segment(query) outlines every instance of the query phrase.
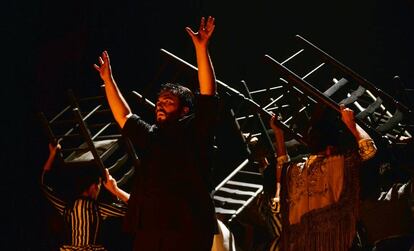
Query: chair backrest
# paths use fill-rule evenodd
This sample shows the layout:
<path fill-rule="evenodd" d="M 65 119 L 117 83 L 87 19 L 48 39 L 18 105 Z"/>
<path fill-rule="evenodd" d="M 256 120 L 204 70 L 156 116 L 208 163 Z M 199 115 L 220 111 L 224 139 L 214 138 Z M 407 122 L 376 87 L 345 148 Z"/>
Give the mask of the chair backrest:
<path fill-rule="evenodd" d="M 67 168 L 74 168 L 85 165 L 94 165 L 100 167 L 103 173 L 104 168 L 108 168 L 111 174 L 117 181 L 119 186 L 124 187 L 127 191 L 131 183 L 133 174 L 139 163 L 134 150 L 130 142 L 122 136 L 120 129 L 115 121 L 107 103 L 106 99 L 102 91 L 102 95 L 88 97 L 78 98 L 72 90 L 68 90 L 69 105 L 50 120 L 43 112 L 39 114 L 44 128 L 50 142 L 55 144 L 59 142 L 62 148 L 59 154 L 59 161 L 62 167 Z"/>
<path fill-rule="evenodd" d="M 287 113 L 290 120 L 290 128 L 297 127 L 303 122 L 299 118 L 300 113 L 315 105 L 323 105 L 339 112 L 339 105 L 342 104 L 354 110 L 357 121 L 364 129 L 368 130 L 372 137 L 382 137 L 387 139 L 390 144 L 400 143 L 412 137 L 413 120 L 412 111 L 404 105 L 346 66 L 299 35 L 294 36 L 298 43 L 298 51 L 283 61 L 278 61 L 269 55 L 265 55 L 266 61 L 278 72 L 275 76 L 275 86 L 280 86 L 279 90 L 283 97 L 289 97 L 287 102 L 274 101 L 278 108 L 284 105 L 294 106 L 297 112 L 286 112 L 282 109 L 281 113 Z"/>

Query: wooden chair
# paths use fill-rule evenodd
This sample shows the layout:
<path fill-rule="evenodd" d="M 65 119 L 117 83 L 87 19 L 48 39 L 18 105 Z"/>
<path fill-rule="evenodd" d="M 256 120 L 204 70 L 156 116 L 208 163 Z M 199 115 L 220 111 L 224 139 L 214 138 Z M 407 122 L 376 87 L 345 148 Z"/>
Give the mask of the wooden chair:
<path fill-rule="evenodd" d="M 114 119 L 109 108 L 104 95 L 78 98 L 72 90 L 68 90 L 69 105 L 56 115 L 50 118 L 43 112 L 39 114 L 43 127 L 50 142 L 54 144 L 59 142 L 62 148 L 57 158 L 60 164 L 63 168 L 76 168 L 76 166 L 93 165 L 100 167 L 102 171 L 107 167 L 111 174 L 117 181 L 119 186 L 129 191 L 131 179 L 139 163 L 134 150 L 130 142 L 121 135 L 120 129 Z"/>

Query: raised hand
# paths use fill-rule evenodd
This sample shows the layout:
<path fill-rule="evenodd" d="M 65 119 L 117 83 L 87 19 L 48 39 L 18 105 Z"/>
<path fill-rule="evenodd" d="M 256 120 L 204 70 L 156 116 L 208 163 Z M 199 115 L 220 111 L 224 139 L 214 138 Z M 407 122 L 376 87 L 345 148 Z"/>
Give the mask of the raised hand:
<path fill-rule="evenodd" d="M 281 117 L 277 115 L 273 114 L 272 115 L 270 121 L 270 127 L 271 127 L 275 137 L 276 143 L 276 150 L 277 156 L 283 156 L 287 154 L 285 144 L 285 139 L 283 130 L 277 125 L 276 121 L 281 119 Z M 278 181 L 280 181 L 280 173 L 278 173 Z"/>
<path fill-rule="evenodd" d="M 352 131 L 356 130 L 356 125 L 355 121 L 354 114 L 353 110 L 345 107 L 345 106 L 341 104 L 340 106 L 341 118 L 345 125 Z"/>
<path fill-rule="evenodd" d="M 43 166 L 43 170 L 41 176 L 41 182 L 43 185 L 44 180 L 44 176 L 46 172 L 49 172 L 52 168 L 53 164 L 57 151 L 61 149 L 61 144 L 60 146 L 59 142 L 55 145 L 51 143 L 50 142 L 48 146 L 49 148 L 49 156 L 47 160 L 44 164 Z"/>
<path fill-rule="evenodd" d="M 61 145 L 58 143 L 55 145 L 51 143 L 48 144 L 49 150 L 49 155 L 54 157 L 56 155 L 57 151 L 61 149 Z"/>
<path fill-rule="evenodd" d="M 197 32 L 194 32 L 191 28 L 187 27 L 186 28 L 187 33 L 189 34 L 195 46 L 207 46 L 210 38 L 211 37 L 215 27 L 214 21 L 216 20 L 213 17 L 209 16 L 207 20 L 207 22 L 203 16 L 201 19 L 199 28 Z"/>
<path fill-rule="evenodd" d="M 101 56 L 99 58 L 99 66 L 96 64 L 93 65 L 95 69 L 99 72 L 101 78 L 104 82 L 111 81 L 112 77 L 112 72 L 110 62 L 109 55 L 107 51 L 103 51 Z"/>
<path fill-rule="evenodd" d="M 341 118 L 343 122 L 348 128 L 354 136 L 357 141 L 361 139 L 366 139 L 370 138 L 370 137 L 366 131 L 358 125 L 355 121 L 354 113 L 352 109 L 346 108 L 342 103 L 340 106 Z"/>
<path fill-rule="evenodd" d="M 206 22 L 204 17 L 201 18 L 199 30 L 196 32 L 192 31 L 192 29 L 186 26 L 186 30 L 193 42 L 196 53 L 197 64 L 198 70 L 198 78 L 200 90 L 200 94 L 205 95 L 215 95 L 216 91 L 216 82 L 214 70 L 213 65 L 211 61 L 208 49 L 208 43 L 211 36 L 214 30 L 215 26 L 213 17 L 209 16 Z"/>
<path fill-rule="evenodd" d="M 271 117 L 270 122 L 270 126 L 275 134 L 283 134 L 283 130 L 277 125 L 276 121 L 280 119 L 280 116 L 273 114 Z"/>
<path fill-rule="evenodd" d="M 116 195 L 118 188 L 116 180 L 109 174 L 109 171 L 106 167 L 105 170 L 105 181 L 103 182 L 106 189 L 112 193 Z"/>
<path fill-rule="evenodd" d="M 126 192 L 117 186 L 117 182 L 109 173 L 109 171 L 106 167 L 105 169 L 105 174 L 106 178 L 104 182 L 104 185 L 107 190 L 120 199 L 126 203 L 128 203 L 128 202 L 130 195 L 130 194 Z"/>

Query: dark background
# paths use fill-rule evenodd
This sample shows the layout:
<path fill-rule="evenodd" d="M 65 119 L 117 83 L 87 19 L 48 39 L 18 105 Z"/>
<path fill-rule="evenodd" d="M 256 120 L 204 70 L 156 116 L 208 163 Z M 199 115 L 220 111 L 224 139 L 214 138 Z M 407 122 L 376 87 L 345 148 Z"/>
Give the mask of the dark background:
<path fill-rule="evenodd" d="M 38 177 L 41 167 L 47 156 L 47 140 L 35 115 L 38 111 L 56 111 L 62 109 L 66 101 L 65 91 L 70 88 L 84 95 L 97 93 L 100 83 L 98 75 L 92 66 L 104 48 L 110 53 L 114 73 L 122 91 L 126 94 L 132 90 L 142 91 L 163 74 L 159 70 L 161 62 L 160 48 L 164 48 L 193 64 L 195 60 L 192 44 L 184 29 L 185 25 L 197 29 L 201 16 L 213 15 L 216 19 L 216 29 L 210 46 L 210 50 L 218 79 L 237 89 L 240 81 L 245 80 L 252 89 L 266 79 L 263 54 L 283 55 L 295 34 L 300 34 L 389 94 L 394 95 L 396 89 L 392 78 L 397 74 L 408 88 L 414 88 L 414 4 L 412 0 L 377 1 L 371 0 L 301 1 L 297 0 L 285 1 L 249 1 L 187 0 L 179 1 L 129 0 L 113 1 L 101 0 L 45 1 L 10 1 L 2 4 L 1 37 L 3 46 L 1 52 L 2 69 L 1 88 L 2 112 L 2 185 L 4 229 L 1 234 L 5 239 L 2 250 L 39 250 L 44 239 L 44 220 L 38 198 Z"/>

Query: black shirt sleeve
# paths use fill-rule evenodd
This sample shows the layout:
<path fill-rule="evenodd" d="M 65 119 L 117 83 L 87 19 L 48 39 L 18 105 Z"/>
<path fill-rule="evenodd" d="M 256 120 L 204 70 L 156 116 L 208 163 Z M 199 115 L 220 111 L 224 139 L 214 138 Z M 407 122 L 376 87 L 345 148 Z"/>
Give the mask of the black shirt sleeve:
<path fill-rule="evenodd" d="M 124 126 L 122 130 L 122 134 L 130 139 L 136 148 L 141 149 L 145 149 L 148 143 L 149 133 L 153 130 L 153 126 L 144 121 L 138 116 L 134 114 L 130 117 L 129 117 Z"/>
<path fill-rule="evenodd" d="M 196 130 L 198 135 L 210 136 L 215 126 L 217 121 L 218 109 L 218 96 L 202 95 L 196 95 L 195 105 L 196 109 L 195 112 L 195 116 Z"/>
<path fill-rule="evenodd" d="M 218 113 L 218 96 L 213 96 L 200 95 L 196 97 L 195 124 L 194 147 L 198 161 L 197 162 L 198 169 L 201 173 L 201 177 L 203 178 L 207 188 L 209 192 L 213 189 L 212 185 L 211 174 L 211 169 L 213 166 L 214 152 L 213 148 L 214 144 L 214 137 L 216 129 Z"/>

